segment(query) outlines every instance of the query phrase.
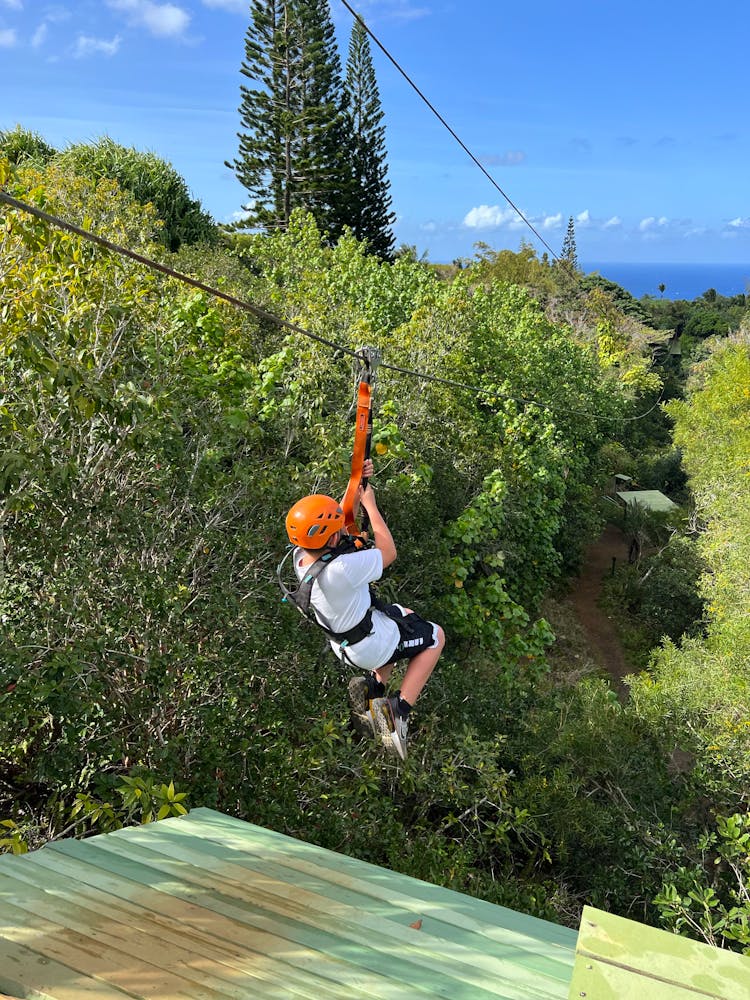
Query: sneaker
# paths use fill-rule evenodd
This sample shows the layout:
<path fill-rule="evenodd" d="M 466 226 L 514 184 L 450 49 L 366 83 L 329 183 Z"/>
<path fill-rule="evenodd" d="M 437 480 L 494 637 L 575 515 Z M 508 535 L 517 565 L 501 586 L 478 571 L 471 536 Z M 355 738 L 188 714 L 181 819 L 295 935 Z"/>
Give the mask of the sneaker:
<path fill-rule="evenodd" d="M 398 713 L 398 697 L 374 698 L 371 704 L 372 715 L 386 747 L 392 747 L 403 761 L 407 758 L 407 736 L 409 719 Z"/>
<path fill-rule="evenodd" d="M 355 732 L 362 737 L 369 738 L 376 736 L 378 732 L 371 708 L 371 686 L 369 682 L 371 674 L 366 676 L 357 676 L 351 679 L 348 685 L 348 697 L 351 713 L 351 725 Z"/>
<path fill-rule="evenodd" d="M 348 698 L 349 704 L 352 714 L 358 715 L 366 713 L 370 707 L 370 701 L 373 696 L 370 692 L 370 687 L 368 683 L 368 676 L 364 675 L 354 676 L 349 682 L 348 687 Z"/>

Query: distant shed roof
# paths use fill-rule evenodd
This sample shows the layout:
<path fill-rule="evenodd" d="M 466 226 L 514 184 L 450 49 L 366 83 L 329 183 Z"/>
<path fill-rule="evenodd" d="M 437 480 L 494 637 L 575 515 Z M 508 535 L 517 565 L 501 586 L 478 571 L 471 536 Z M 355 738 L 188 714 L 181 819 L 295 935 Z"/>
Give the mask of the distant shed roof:
<path fill-rule="evenodd" d="M 669 511 L 677 508 L 678 505 L 660 491 L 656 490 L 641 490 L 639 491 L 618 491 L 617 495 L 626 505 L 630 506 L 637 503 L 649 510 L 656 511 Z"/>
<path fill-rule="evenodd" d="M 415 1000 L 420 997 L 444 997 L 450 1000 L 566 1000 L 573 966 L 576 935 L 571 930 L 322 849 L 202 808 L 186 816 L 79 841 L 65 839 L 25 856 L 0 856 L 0 989 L 23 997 L 35 991 L 52 1000 L 219 998 L 293 998 L 354 1000 L 358 997 Z"/>

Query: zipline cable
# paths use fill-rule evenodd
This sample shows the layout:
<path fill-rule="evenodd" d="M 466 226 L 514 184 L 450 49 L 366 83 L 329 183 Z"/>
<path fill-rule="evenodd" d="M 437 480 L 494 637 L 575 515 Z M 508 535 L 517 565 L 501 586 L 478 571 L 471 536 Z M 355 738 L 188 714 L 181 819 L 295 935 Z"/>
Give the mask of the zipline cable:
<path fill-rule="evenodd" d="M 361 361 L 362 353 L 339 343 L 324 338 L 300 326 L 244 300 L 217 289 L 144 255 L 125 247 L 13 197 L 0 189 L 0 203 L 29 214 L 57 228 L 62 229 L 100 246 L 105 249 L 131 259 L 150 269 L 157 271 L 250 313 L 257 317 L 313 340 L 336 351 L 344 353 Z M 543 401 L 530 397 L 520 397 L 422 372 L 389 364 L 380 361 L 378 367 L 422 380 L 445 385 L 496 399 L 504 399 L 524 406 L 535 405 L 542 407 L 554 415 L 562 413 Z M 598 420 L 629 422 L 641 419 L 654 410 L 661 401 L 661 396 L 647 411 L 634 417 L 608 417 L 589 411 L 564 407 L 565 414 L 585 416 Z"/>
<path fill-rule="evenodd" d="M 500 186 L 490 173 L 411 78 L 394 57 L 371 30 L 362 18 L 352 7 L 347 0 L 340 1 L 368 34 L 373 41 L 442 124 L 513 210 L 549 252 L 555 260 L 559 260 L 559 256 L 550 246 L 533 225 Z"/>

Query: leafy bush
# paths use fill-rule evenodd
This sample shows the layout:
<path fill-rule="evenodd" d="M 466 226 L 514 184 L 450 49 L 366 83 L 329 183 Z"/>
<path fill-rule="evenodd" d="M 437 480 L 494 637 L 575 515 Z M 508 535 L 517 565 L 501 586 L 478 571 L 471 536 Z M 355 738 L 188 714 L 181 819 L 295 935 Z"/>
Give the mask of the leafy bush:
<path fill-rule="evenodd" d="M 150 152 L 144 153 L 118 144 L 107 135 L 93 143 L 73 144 L 57 155 L 56 160 L 64 168 L 96 181 L 106 178 L 115 181 L 141 205 L 152 204 L 163 226 L 158 239 L 173 252 L 183 243 L 217 243 L 218 231 L 210 215 L 203 210 L 199 201 L 191 197 L 185 181 L 172 165 Z"/>
<path fill-rule="evenodd" d="M 44 165 L 55 156 L 57 151 L 44 140 L 42 136 L 17 124 L 14 129 L 0 130 L 0 157 L 4 157 L 11 165 L 29 164 Z"/>

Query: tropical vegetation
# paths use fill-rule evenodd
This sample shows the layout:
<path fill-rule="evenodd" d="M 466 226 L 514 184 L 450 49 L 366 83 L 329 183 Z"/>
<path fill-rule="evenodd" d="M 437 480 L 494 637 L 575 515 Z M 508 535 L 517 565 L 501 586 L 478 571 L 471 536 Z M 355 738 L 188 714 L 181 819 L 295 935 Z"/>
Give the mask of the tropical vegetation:
<path fill-rule="evenodd" d="M 584 901 L 735 948 L 747 948 L 750 624 L 750 338 L 744 309 L 728 334 L 699 339 L 681 359 L 656 348 L 672 334 L 651 324 L 653 302 L 631 310 L 601 282 L 582 282 L 573 262 L 561 269 L 523 245 L 517 253 L 479 248 L 475 259 L 447 272 L 407 254 L 381 261 L 364 235 L 345 230 L 337 238 L 300 207 L 269 232 L 222 233 L 185 201 L 182 236 L 164 239 L 175 220 L 157 196 L 172 176 L 151 159 L 150 189 L 139 192 L 111 167 L 111 139 L 62 153 L 21 129 L 0 136 L 0 187 L 10 195 L 192 275 L 347 349 L 377 345 L 386 361 L 377 382 L 376 488 L 401 552 L 381 591 L 414 604 L 445 627 L 449 647 L 415 712 L 413 748 L 405 764 L 355 737 L 348 727 L 344 670 L 327 651 L 322 637 L 281 604 L 273 572 L 284 551 L 283 514 L 299 495 L 313 491 L 340 493 L 348 477 L 353 371 L 348 356 L 4 205 L 0 230 L 0 809 L 1 847 L 18 853 L 65 834 L 82 836 L 207 805 L 295 836 L 553 920 L 576 925 Z M 608 514 L 601 499 L 612 471 L 625 471 L 679 498 L 685 516 L 668 525 L 642 522 L 643 556 L 619 581 L 618 615 L 642 629 L 646 650 L 622 699 L 605 674 L 580 664 L 558 601 Z"/>

